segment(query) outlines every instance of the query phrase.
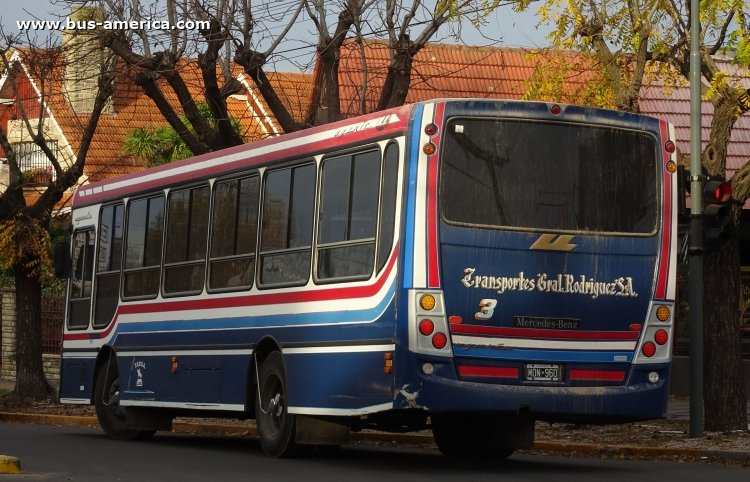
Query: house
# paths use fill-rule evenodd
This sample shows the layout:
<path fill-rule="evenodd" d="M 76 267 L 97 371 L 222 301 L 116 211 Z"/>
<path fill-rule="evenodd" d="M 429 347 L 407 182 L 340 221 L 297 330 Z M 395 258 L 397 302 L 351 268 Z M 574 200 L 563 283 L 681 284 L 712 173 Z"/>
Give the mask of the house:
<path fill-rule="evenodd" d="M 10 63 L 20 70 L 14 85 L 13 78 L 6 73 L 0 77 L 0 124 L 18 156 L 21 169 L 25 177 L 27 199 L 31 199 L 56 175 L 45 155 L 33 141 L 24 121 L 26 116 L 34 129 L 40 116 L 44 119 L 46 141 L 63 165 L 70 165 L 74 160 L 92 110 L 97 90 L 96 77 L 98 62 L 82 62 L 80 57 L 92 56 L 63 48 L 54 50 L 46 49 L 15 50 L 9 57 Z M 134 81 L 121 63 L 115 81 L 115 89 L 100 118 L 86 161 L 81 184 L 137 171 L 145 167 L 143 160 L 124 153 L 123 146 L 126 136 L 138 127 L 150 129 L 166 125 L 166 121 L 153 102 Z M 280 128 L 252 84 L 240 70 L 235 68 L 233 73 L 245 90 L 228 97 L 227 104 L 230 115 L 239 122 L 242 137 L 248 142 L 282 133 Z M 280 96 L 292 106 L 303 106 L 309 91 L 309 75 L 296 73 L 274 73 L 269 76 L 272 82 L 278 84 Z M 186 59 L 177 65 L 194 99 L 201 99 L 202 84 L 201 74 L 196 61 Z M 8 186 L 9 175 L 5 153 L 0 149 L 0 193 Z M 176 96 L 164 88 L 168 101 L 180 112 Z M 304 108 L 292 109 L 292 114 L 301 116 Z"/>

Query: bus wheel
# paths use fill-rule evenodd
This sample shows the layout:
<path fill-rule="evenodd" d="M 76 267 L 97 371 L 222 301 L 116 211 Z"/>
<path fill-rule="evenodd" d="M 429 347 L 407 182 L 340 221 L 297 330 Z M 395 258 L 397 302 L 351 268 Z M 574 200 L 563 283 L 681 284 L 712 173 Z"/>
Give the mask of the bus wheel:
<path fill-rule="evenodd" d="M 98 421 L 101 427 L 110 438 L 121 440 L 130 440 L 150 438 L 156 431 L 131 429 L 127 428 L 124 408 L 120 406 L 120 382 L 116 363 L 113 358 L 98 373 L 94 390 L 95 408 Z"/>
<path fill-rule="evenodd" d="M 255 410 L 258 434 L 261 447 L 266 455 L 273 457 L 291 457 L 308 455 L 315 447 L 298 444 L 294 441 L 295 433 L 295 416 L 287 412 L 286 383 L 282 355 L 278 352 L 271 352 L 260 367 L 257 395 L 258 399 Z"/>
<path fill-rule="evenodd" d="M 464 458 L 484 458 L 505 459 L 514 453 L 515 449 L 509 447 L 502 443 L 498 434 L 502 433 L 503 427 L 497 423 L 497 418 L 491 414 L 455 413 L 432 413 L 431 418 L 432 430 L 436 445 L 442 454 L 449 457 Z"/>

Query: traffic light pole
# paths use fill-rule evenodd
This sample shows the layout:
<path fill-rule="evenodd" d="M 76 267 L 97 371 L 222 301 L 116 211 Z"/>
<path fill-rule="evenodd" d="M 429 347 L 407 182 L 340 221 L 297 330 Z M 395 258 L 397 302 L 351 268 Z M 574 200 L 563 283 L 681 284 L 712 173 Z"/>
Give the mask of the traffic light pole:
<path fill-rule="evenodd" d="M 699 0 L 690 0 L 690 27 L 691 37 L 690 68 L 690 146 L 691 176 L 690 180 L 691 208 L 689 239 L 689 295 L 690 299 L 689 320 L 690 352 L 690 436 L 695 438 L 702 437 L 704 413 L 703 395 L 703 242 L 701 156 L 701 87 L 700 70 L 701 62 L 699 46 L 700 39 Z"/>

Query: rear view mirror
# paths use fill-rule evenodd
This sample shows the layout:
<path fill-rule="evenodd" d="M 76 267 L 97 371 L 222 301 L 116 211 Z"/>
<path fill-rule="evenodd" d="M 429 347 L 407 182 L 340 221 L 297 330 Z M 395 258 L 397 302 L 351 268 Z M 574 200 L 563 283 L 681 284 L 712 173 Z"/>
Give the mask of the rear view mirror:
<path fill-rule="evenodd" d="M 70 252 L 70 246 L 69 242 L 61 242 L 56 244 L 53 253 L 55 273 L 58 278 L 66 279 L 70 277 L 71 273 L 72 263 Z"/>

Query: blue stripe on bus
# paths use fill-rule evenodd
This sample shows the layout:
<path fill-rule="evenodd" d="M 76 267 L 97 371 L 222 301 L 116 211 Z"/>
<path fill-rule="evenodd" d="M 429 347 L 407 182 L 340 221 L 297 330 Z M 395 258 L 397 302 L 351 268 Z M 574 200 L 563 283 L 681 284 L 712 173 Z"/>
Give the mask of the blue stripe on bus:
<path fill-rule="evenodd" d="M 533 350 L 505 349 L 501 350 L 489 348 L 464 348 L 454 345 L 453 350 L 456 357 L 514 360 L 528 361 L 571 362 L 607 362 L 630 363 L 633 358 L 633 351 L 600 351 L 556 350 Z"/>
<path fill-rule="evenodd" d="M 119 334 L 166 331 L 241 329 L 252 329 L 266 327 L 283 327 L 305 325 L 366 322 L 375 321 L 381 316 L 391 302 L 395 294 L 396 284 L 393 282 L 386 295 L 378 305 L 370 309 L 333 311 L 294 314 L 288 313 L 259 316 L 250 316 L 218 318 L 207 318 L 192 320 L 182 320 L 178 319 L 131 323 L 120 323 L 115 332 L 115 336 Z"/>
<path fill-rule="evenodd" d="M 419 104 L 415 108 L 412 122 L 410 138 L 411 142 L 410 151 L 407 153 L 406 160 L 408 167 L 408 178 L 404 251 L 404 261 L 403 265 L 404 275 L 404 287 L 408 289 L 413 287 L 413 270 L 414 248 L 415 244 L 414 235 L 414 231 L 416 211 L 416 189 L 418 168 L 420 128 L 422 121 L 423 105 Z"/>

